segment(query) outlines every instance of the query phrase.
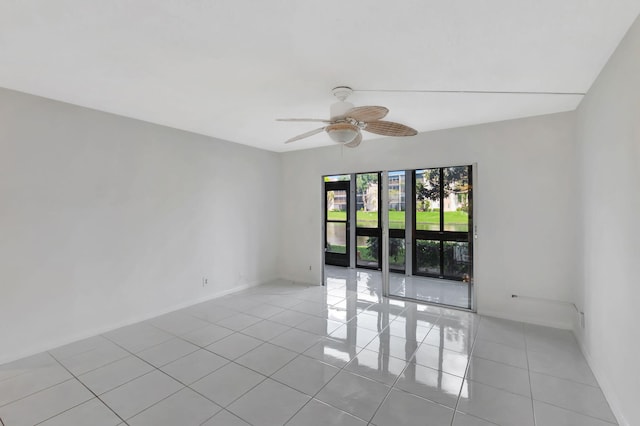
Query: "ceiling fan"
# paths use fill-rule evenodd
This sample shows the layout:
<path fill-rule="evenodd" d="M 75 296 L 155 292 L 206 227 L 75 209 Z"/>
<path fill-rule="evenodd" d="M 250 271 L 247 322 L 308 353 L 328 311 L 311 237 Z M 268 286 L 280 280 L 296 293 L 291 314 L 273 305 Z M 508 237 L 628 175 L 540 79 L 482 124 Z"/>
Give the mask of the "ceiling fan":
<path fill-rule="evenodd" d="M 290 143 L 326 131 L 330 138 L 334 141 L 350 148 L 356 148 L 362 141 L 362 130 L 372 133 L 385 136 L 413 136 L 417 134 L 416 130 L 403 124 L 381 120 L 390 112 L 387 108 L 380 106 L 366 106 L 356 107 L 346 100 L 353 91 L 350 87 L 341 86 L 333 89 L 333 93 L 339 101 L 330 106 L 330 119 L 309 119 L 303 118 L 277 119 L 277 121 L 312 122 L 319 122 L 326 123 L 326 126 L 304 133 L 289 139 L 284 143 Z"/>

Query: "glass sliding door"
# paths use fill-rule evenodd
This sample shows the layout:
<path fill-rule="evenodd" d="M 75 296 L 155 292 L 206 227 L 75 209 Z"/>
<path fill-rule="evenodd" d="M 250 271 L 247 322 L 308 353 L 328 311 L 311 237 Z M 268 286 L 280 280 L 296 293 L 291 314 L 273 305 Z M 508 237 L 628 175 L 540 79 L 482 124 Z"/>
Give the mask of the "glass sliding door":
<path fill-rule="evenodd" d="M 471 191 L 471 166 L 452 167 L 417 170 L 413 172 L 413 189 L 415 202 L 414 217 L 414 251 L 413 274 L 417 275 L 469 282 L 472 272 L 472 245 L 471 232 L 472 226 Z"/>
<path fill-rule="evenodd" d="M 381 226 L 379 213 L 380 195 L 380 173 L 378 172 L 356 174 L 356 248 L 357 252 L 356 261 L 356 266 L 360 268 L 381 269 Z"/>
<path fill-rule="evenodd" d="M 349 180 L 345 180 L 329 181 L 325 178 L 324 190 L 325 196 L 325 264 L 340 266 L 349 266 L 350 246 L 349 223 L 349 190 L 350 184 Z"/>
<path fill-rule="evenodd" d="M 398 209 L 398 203 L 394 203 L 394 181 L 401 181 L 398 177 L 403 172 L 389 172 L 389 295 L 398 297 L 468 309 L 472 309 L 473 283 L 473 248 L 472 231 L 473 227 L 472 206 L 472 166 L 456 166 L 413 170 L 405 172 L 407 183 L 404 209 Z M 403 275 L 393 255 L 397 247 L 404 247 L 406 269 Z M 405 235 L 403 223 L 410 229 Z"/>
<path fill-rule="evenodd" d="M 392 171 L 388 173 L 388 212 L 389 234 L 389 271 L 401 273 L 405 272 L 406 264 L 406 243 L 405 239 L 406 219 L 406 175 L 405 171 Z"/>

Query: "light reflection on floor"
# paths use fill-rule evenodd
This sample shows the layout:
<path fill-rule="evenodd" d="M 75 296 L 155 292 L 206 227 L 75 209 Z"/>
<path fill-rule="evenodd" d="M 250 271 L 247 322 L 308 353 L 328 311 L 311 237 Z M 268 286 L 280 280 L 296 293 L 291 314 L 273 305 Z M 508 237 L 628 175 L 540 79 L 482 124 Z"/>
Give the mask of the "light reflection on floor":
<path fill-rule="evenodd" d="M 426 277 L 414 276 L 391 272 L 389 279 L 389 291 L 391 296 L 404 297 L 416 300 L 467 309 L 471 309 L 472 296 L 468 283 Z M 369 294 L 368 299 L 373 302 L 378 301 L 382 294 L 382 276 L 380 271 L 365 269 L 357 269 L 325 265 L 325 285 L 344 285 L 353 290 Z"/>

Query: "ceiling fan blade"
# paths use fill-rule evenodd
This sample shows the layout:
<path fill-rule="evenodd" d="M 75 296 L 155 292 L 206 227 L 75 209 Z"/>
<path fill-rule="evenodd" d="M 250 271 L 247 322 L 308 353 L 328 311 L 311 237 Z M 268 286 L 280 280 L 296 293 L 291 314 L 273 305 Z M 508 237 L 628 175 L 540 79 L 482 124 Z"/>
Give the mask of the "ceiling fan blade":
<path fill-rule="evenodd" d="M 344 114 L 345 117 L 349 117 L 362 122 L 374 121 L 379 120 L 383 118 L 387 115 L 389 111 L 387 108 L 380 106 L 363 106 L 357 107 L 351 109 Z"/>
<path fill-rule="evenodd" d="M 276 119 L 276 121 L 295 122 L 316 122 L 331 123 L 331 120 L 322 119 L 302 118 L 284 118 L 282 119 Z"/>
<path fill-rule="evenodd" d="M 362 135 L 359 131 L 358 134 L 354 139 L 354 140 L 348 143 L 345 143 L 344 145 L 350 148 L 354 148 L 360 145 L 360 144 L 362 140 Z"/>
<path fill-rule="evenodd" d="M 412 128 L 398 123 L 386 121 L 371 121 L 373 122 L 368 122 L 364 130 L 373 133 L 386 136 L 413 136 L 417 134 L 416 130 Z"/>
<path fill-rule="evenodd" d="M 309 137 L 321 132 L 326 128 L 322 127 L 317 129 L 316 129 L 299 135 L 289 139 L 284 144 L 289 143 L 302 139 Z"/>

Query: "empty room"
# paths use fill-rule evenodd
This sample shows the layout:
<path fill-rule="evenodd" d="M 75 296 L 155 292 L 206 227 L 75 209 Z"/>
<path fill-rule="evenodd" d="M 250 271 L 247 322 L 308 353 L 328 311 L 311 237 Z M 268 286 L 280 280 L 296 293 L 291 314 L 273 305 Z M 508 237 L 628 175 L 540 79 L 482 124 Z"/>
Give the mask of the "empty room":
<path fill-rule="evenodd" d="M 440 1 L 375 2 L 214 1 L 1 0 L 0 5 L 0 426 L 222 426 L 407 425 L 438 426 L 640 426 L 640 334 L 637 325 L 640 189 L 640 0 Z"/>

